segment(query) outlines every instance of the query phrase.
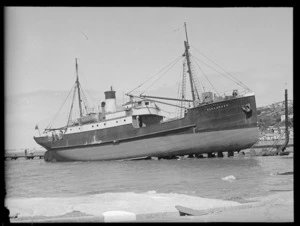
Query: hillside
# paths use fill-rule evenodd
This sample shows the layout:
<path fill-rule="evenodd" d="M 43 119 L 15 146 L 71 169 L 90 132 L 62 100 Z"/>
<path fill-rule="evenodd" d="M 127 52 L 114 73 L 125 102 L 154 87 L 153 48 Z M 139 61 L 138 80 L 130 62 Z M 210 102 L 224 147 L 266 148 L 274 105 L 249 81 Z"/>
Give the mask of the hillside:
<path fill-rule="evenodd" d="M 265 130 L 270 126 L 276 126 L 280 127 L 285 126 L 285 121 L 281 119 L 281 115 L 285 115 L 285 109 L 284 102 L 278 102 L 270 105 L 265 106 L 257 108 L 258 120 L 260 131 L 264 131 Z M 288 111 L 289 117 L 294 114 L 293 113 L 293 102 L 289 99 L 288 106 Z M 293 118 L 292 118 L 290 119 L 289 120 L 289 127 L 293 127 Z"/>

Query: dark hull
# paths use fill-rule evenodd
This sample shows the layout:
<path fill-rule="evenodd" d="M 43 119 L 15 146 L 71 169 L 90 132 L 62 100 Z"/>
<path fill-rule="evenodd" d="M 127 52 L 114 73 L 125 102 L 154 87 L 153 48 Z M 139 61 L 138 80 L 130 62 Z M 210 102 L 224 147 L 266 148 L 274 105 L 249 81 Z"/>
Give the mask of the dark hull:
<path fill-rule="evenodd" d="M 90 131 L 64 135 L 62 140 L 53 142 L 48 140 L 48 137 L 35 137 L 36 142 L 47 149 L 45 160 L 48 161 L 54 160 L 59 161 L 76 161 L 109 160 L 139 158 L 149 156 L 160 156 L 181 155 L 222 151 L 238 151 L 252 146 L 258 139 L 258 135 L 255 96 L 247 96 L 205 105 L 190 109 L 184 118 L 141 128 L 134 128 L 131 124 L 99 130 Z M 246 104 L 250 104 L 251 111 L 247 112 L 242 109 Z"/>

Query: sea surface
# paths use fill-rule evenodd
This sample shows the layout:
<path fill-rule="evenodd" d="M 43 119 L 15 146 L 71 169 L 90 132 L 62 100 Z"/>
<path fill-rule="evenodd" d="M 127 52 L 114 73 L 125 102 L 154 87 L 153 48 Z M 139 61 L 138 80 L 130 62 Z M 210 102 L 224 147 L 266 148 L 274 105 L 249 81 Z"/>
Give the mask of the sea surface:
<path fill-rule="evenodd" d="M 146 194 L 150 193 L 179 194 L 227 200 L 235 200 L 266 195 L 280 191 L 293 190 L 293 174 L 287 175 L 280 175 L 276 173 L 293 172 L 294 166 L 293 152 L 288 156 L 270 156 L 266 157 L 234 156 L 235 157 L 172 160 L 149 160 L 127 161 L 67 162 L 46 162 L 42 159 L 26 160 L 22 158 L 15 160 L 5 160 L 5 176 L 6 200 L 24 200 L 31 201 L 37 198 L 57 198 L 81 198 L 115 193 L 119 195 L 129 193 Z"/>

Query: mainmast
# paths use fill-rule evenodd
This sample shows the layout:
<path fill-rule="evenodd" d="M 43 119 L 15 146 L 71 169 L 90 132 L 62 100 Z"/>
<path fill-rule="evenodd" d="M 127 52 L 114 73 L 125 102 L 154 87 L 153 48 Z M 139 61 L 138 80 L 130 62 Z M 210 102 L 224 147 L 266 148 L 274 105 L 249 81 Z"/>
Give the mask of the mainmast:
<path fill-rule="evenodd" d="M 192 96 L 193 102 L 194 108 L 195 106 L 196 99 L 195 92 L 193 82 L 193 78 L 192 74 L 191 65 L 189 54 L 189 50 L 190 46 L 189 45 L 187 32 L 186 23 L 184 23 L 186 36 L 186 41 L 184 41 L 185 49 L 185 56 L 187 61 L 188 71 L 191 89 Z"/>
<path fill-rule="evenodd" d="M 81 117 L 83 116 L 82 111 L 81 101 L 80 92 L 79 80 L 78 73 L 78 69 L 77 58 L 75 58 L 76 60 L 76 73 L 77 79 L 76 77 L 76 82 L 78 93 L 79 108 L 80 112 L 80 117 Z"/>

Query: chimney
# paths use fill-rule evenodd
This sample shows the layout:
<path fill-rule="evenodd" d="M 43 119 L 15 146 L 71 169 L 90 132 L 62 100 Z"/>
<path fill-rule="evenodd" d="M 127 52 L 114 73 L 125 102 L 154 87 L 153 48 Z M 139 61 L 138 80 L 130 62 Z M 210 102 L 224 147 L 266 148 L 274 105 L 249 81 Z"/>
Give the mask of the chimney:
<path fill-rule="evenodd" d="M 117 92 L 113 91 L 112 87 L 111 85 L 111 90 L 109 91 L 104 92 L 105 94 L 106 109 L 106 113 L 109 113 L 116 112 L 116 97 L 115 93 Z"/>

